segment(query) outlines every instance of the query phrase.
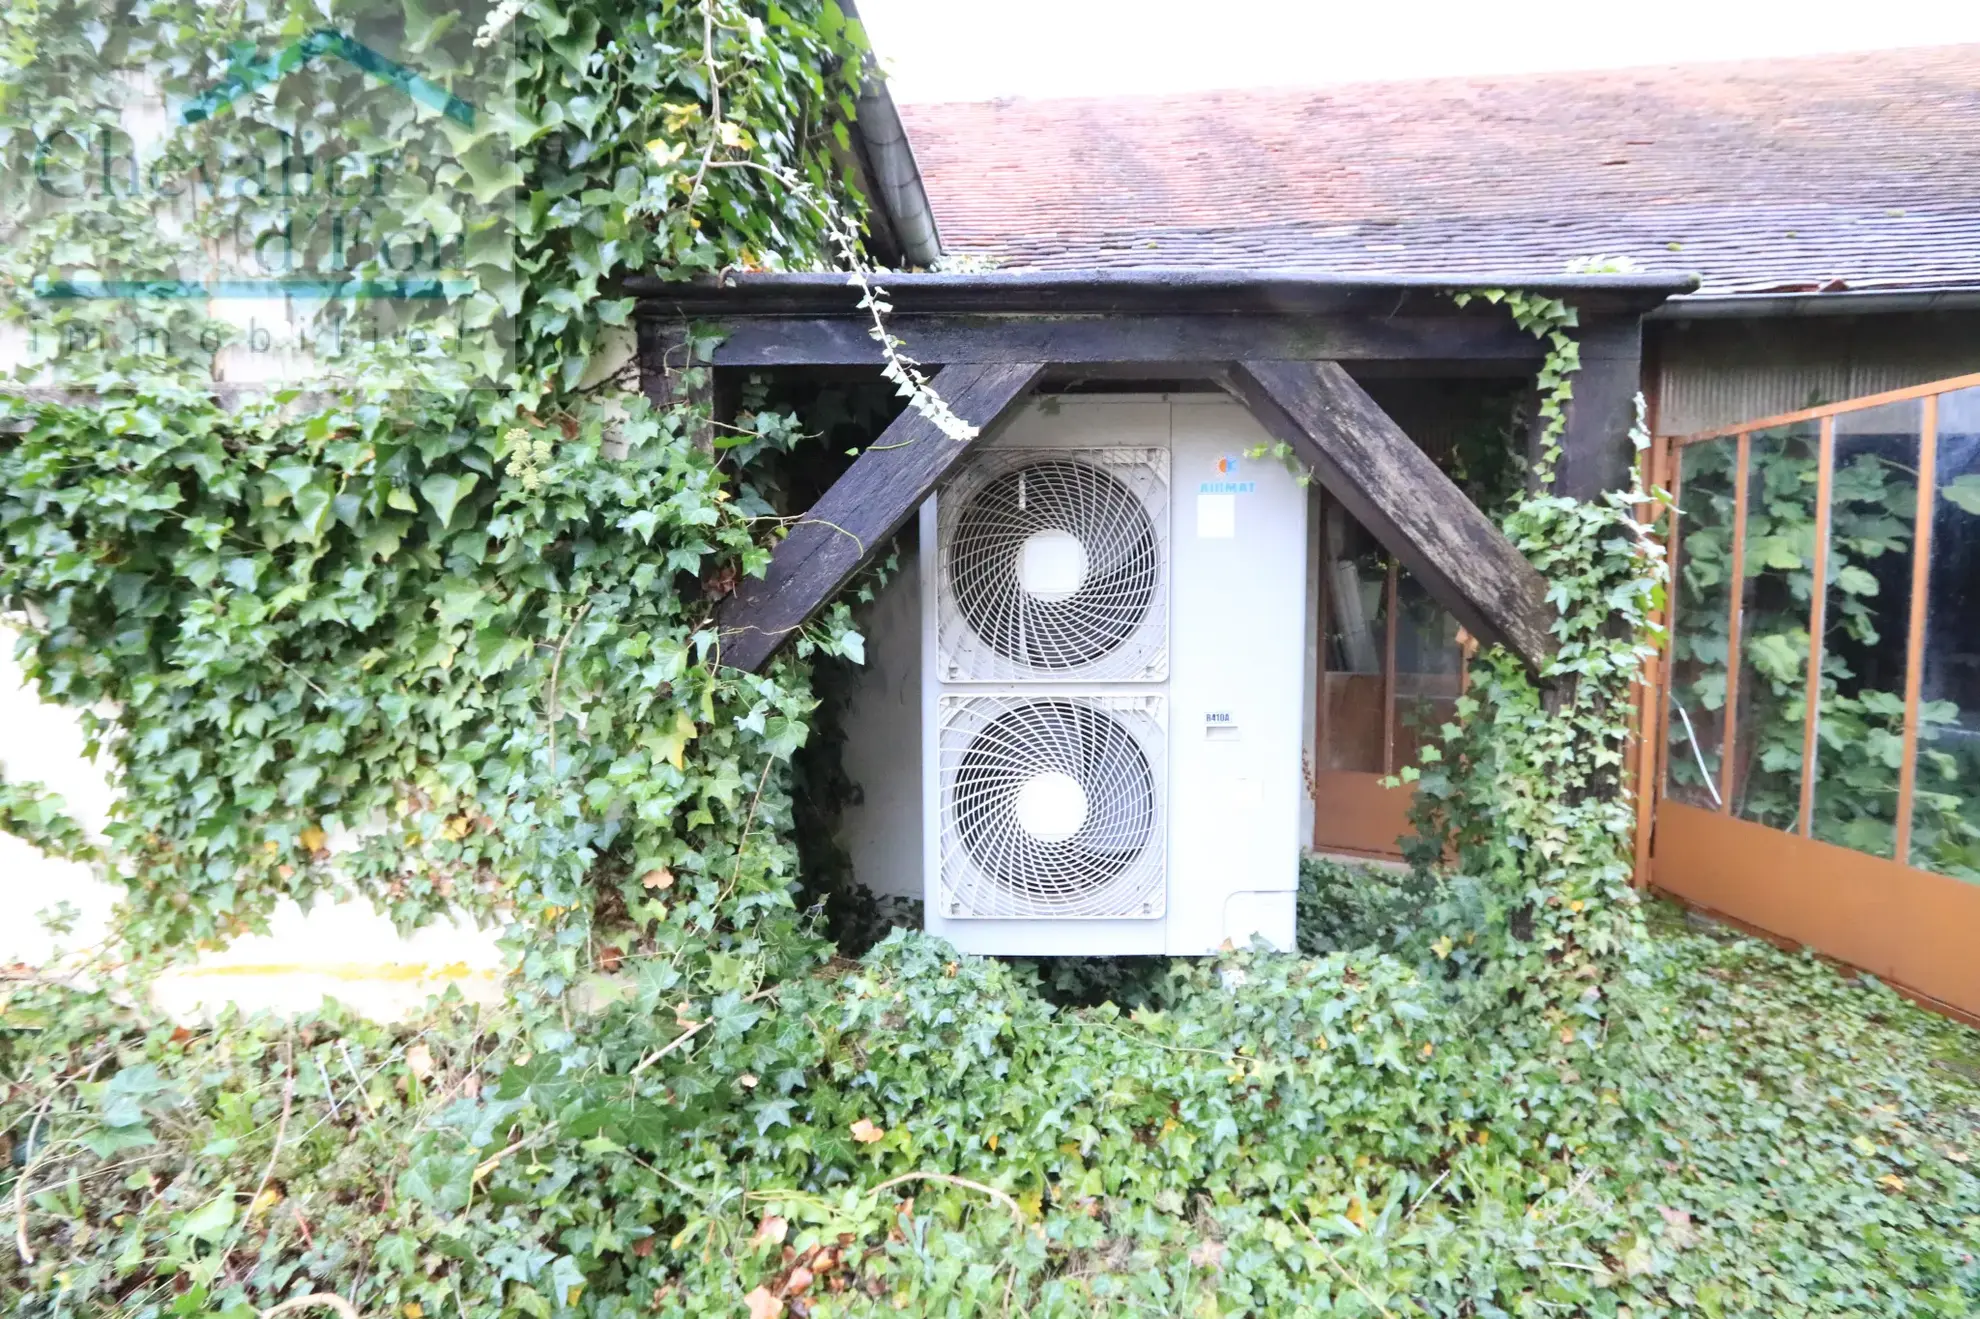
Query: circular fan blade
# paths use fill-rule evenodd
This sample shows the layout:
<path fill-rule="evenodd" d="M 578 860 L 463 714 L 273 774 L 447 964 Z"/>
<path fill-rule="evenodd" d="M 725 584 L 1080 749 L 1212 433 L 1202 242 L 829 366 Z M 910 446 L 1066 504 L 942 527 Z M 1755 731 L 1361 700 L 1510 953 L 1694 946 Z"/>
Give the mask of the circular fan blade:
<path fill-rule="evenodd" d="M 1015 901 L 1029 910 L 1089 914 L 1098 896 L 1158 841 L 1158 786 L 1143 746 L 1112 712 L 1072 699 L 1040 699 L 1013 704 L 975 730 L 958 756 L 948 802 L 957 839 L 977 871 L 1004 893 L 1003 907 Z"/>
<path fill-rule="evenodd" d="M 1091 463 L 1050 456 L 996 475 L 966 499 L 947 541 L 947 575 L 955 602 L 970 630 L 1004 659 L 1032 669 L 1058 672 L 1090 666 L 1123 646 L 1146 621 L 1162 587 L 1159 536 L 1142 501 L 1117 478 Z"/>

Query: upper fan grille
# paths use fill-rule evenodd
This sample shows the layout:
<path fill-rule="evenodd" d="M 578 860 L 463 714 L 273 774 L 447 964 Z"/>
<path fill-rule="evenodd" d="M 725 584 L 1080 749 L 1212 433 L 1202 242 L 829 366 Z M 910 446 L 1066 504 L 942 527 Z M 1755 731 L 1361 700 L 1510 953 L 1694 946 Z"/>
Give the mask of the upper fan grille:
<path fill-rule="evenodd" d="M 1159 725 L 1150 713 L 1160 698 L 950 698 L 946 698 L 942 735 L 943 873 L 949 915 L 960 917 L 1150 917 L 1162 915 L 1164 838 Z"/>
<path fill-rule="evenodd" d="M 1165 488 L 1157 450 L 1040 453 L 1023 451 L 1000 455 L 976 471 L 944 509 L 943 561 L 945 678 L 985 680 L 1015 677 L 1090 678 L 1161 678 L 1166 671 L 1163 643 L 1166 619 Z"/>

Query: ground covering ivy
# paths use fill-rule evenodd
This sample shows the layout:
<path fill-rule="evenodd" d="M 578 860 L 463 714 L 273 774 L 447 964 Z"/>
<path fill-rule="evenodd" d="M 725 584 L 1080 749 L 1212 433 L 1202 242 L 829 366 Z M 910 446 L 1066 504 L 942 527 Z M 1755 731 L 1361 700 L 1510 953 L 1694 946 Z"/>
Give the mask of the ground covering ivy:
<path fill-rule="evenodd" d="M 517 1054 L 513 1023 L 454 1005 L 390 1030 L 335 1014 L 181 1027 L 63 985 L 13 984 L 8 995 L 11 1142 L 28 1151 L 31 1266 L 7 1265 L 18 1312 L 245 1313 L 280 1296 L 332 1292 L 366 1314 L 881 1314 L 1970 1314 L 1980 1282 L 1980 1065 L 1969 1034 L 1874 985 L 1749 940 L 1699 932 L 1666 915 L 1643 962 L 1632 1133 L 1561 1159 L 1515 1088 L 1483 1073 L 1440 983 L 1381 946 L 1314 957 L 1241 955 L 1173 968 L 1161 1009 L 1054 1010 L 1015 969 L 898 933 L 858 964 L 837 963 L 714 1007 L 691 1066 L 638 1063 L 684 1029 L 669 1022 L 677 988 L 651 961 L 603 992 L 583 1067 L 564 1054 Z"/>
<path fill-rule="evenodd" d="M 1541 469 L 1504 524 L 1554 585 L 1562 652 L 1544 675 L 1486 651 L 1459 715 L 1418 770 L 1424 837 L 1412 875 L 1313 868 L 1297 955 L 1245 951 L 1135 977 L 1143 1006 L 1054 1007 L 1048 968 L 967 958 L 916 933 L 892 933 L 857 962 L 834 957 L 801 882 L 792 755 L 812 733 L 811 659 L 861 648 L 840 605 L 763 677 L 723 669 L 709 617 L 740 574 L 762 571 L 811 439 L 800 416 L 757 393 L 732 423 L 609 388 L 624 273 L 845 263 L 859 206 L 842 158 L 864 37 L 833 3 L 528 4 L 503 6 L 519 86 L 512 282 L 489 275 L 516 342 L 497 388 L 386 355 L 357 376 L 256 398 L 109 354 L 87 399 L 14 389 L 0 403 L 0 588 L 31 680 L 83 714 L 122 791 L 105 839 L 90 839 L 34 784 L 5 788 L 0 824 L 123 885 L 114 946 L 86 975 L 15 968 L 0 989 L 0 1300 L 15 1315 L 599 1316 L 909 1314 L 1969 1314 L 1980 1302 L 1972 1037 L 1868 982 L 1755 944 L 1646 921 L 1628 879 L 1629 805 L 1621 766 L 1631 682 L 1653 641 L 1662 562 L 1633 512 L 1649 491 L 1583 504 L 1547 486 L 1573 370 L 1572 311 L 1551 300 L 1487 293 L 1549 342 Z M 259 925 L 278 899 L 361 894 L 409 925 L 447 909 L 501 924 L 514 964 L 499 1006 L 444 1002 L 389 1028 L 341 1013 L 169 1022 L 143 998 L 155 967 Z M 1 18 L 8 159 L 33 140 L 36 79 L 83 58 L 93 10 L 44 2 Z M 8 279 L 45 265 L 121 270 L 150 258 L 125 228 L 20 213 Z M 193 10 L 160 9 L 134 54 L 191 83 L 228 65 Z M 285 123 L 279 93 L 240 112 Z M 116 108 L 107 82 L 77 102 Z"/>

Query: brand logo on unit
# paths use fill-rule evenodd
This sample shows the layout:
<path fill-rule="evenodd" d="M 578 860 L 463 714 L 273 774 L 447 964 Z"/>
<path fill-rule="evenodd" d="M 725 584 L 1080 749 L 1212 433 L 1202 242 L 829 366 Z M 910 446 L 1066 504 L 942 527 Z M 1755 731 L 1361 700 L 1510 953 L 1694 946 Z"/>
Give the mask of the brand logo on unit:
<path fill-rule="evenodd" d="M 1214 470 L 1221 479 L 1204 481 L 1199 484 L 1199 494 L 1246 494 L 1255 492 L 1256 482 L 1235 480 L 1239 470 L 1239 458 L 1234 455 L 1222 455 L 1215 461 Z"/>

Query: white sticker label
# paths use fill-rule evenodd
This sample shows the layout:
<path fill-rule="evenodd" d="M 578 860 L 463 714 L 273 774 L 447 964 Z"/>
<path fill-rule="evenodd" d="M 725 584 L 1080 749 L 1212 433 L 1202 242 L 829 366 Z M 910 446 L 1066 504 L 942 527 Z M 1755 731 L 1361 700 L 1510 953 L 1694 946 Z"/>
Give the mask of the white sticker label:
<path fill-rule="evenodd" d="M 1236 495 L 1228 493 L 1199 493 L 1197 497 L 1197 536 L 1203 539 L 1228 539 L 1235 537 Z"/>

